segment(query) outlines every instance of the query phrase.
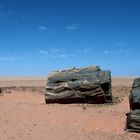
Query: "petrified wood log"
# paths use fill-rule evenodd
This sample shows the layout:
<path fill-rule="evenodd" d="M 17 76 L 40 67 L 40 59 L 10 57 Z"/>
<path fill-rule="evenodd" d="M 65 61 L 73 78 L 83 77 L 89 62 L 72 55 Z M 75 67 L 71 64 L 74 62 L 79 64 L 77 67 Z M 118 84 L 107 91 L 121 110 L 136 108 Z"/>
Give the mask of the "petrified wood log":
<path fill-rule="evenodd" d="M 126 126 L 125 130 L 129 131 L 130 132 L 140 132 L 140 78 L 138 78 L 134 80 L 131 92 L 129 98 L 130 108 L 130 112 L 126 114 L 127 117 L 126 122 Z"/>
<path fill-rule="evenodd" d="M 138 78 L 134 80 L 131 92 L 129 98 L 130 104 L 130 108 L 131 110 L 140 109 L 140 78 Z"/>
<path fill-rule="evenodd" d="M 127 117 L 126 122 L 126 126 L 125 130 L 126 130 L 130 132 L 140 132 L 140 109 L 135 109 L 137 110 L 132 110 L 128 113 L 126 115 Z"/>
<path fill-rule="evenodd" d="M 101 69 L 97 66 L 93 66 L 95 67 L 77 68 L 69 69 L 67 70 L 57 71 L 49 75 L 47 80 L 47 84 L 45 97 L 46 103 L 92 103 L 101 103 L 110 102 L 112 101 L 111 84 L 111 72 L 107 70 L 108 71 L 101 71 Z"/>
<path fill-rule="evenodd" d="M 0 87 L 0 95 L 2 95 L 2 89 Z"/>

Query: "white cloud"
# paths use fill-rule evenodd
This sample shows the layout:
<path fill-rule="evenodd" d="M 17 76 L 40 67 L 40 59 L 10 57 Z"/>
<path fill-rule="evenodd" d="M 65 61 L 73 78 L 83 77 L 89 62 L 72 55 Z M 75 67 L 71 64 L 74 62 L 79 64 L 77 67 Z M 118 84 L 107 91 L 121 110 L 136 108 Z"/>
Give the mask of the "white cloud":
<path fill-rule="evenodd" d="M 92 53 L 93 52 L 91 48 L 89 48 L 77 49 L 73 51 L 68 49 L 54 48 L 53 49 L 49 48 L 47 49 L 43 49 L 39 50 L 40 57 L 45 58 L 45 59 L 48 58 L 48 59 L 51 58 L 55 58 L 55 59 L 59 58 L 63 59 L 61 58 L 69 58 L 74 57 L 78 55 L 88 55 Z"/>
<path fill-rule="evenodd" d="M 42 54 L 40 55 L 44 57 L 42 58 L 53 57 L 54 57 L 59 54 L 58 52 L 60 51 L 57 49 L 48 49 L 46 50 L 40 50 L 39 53 Z"/>
<path fill-rule="evenodd" d="M 39 53 L 41 57 L 46 59 L 47 58 L 55 58 L 55 59 L 59 58 L 63 59 L 64 58 L 69 58 L 74 57 L 78 55 L 87 55 L 91 53 L 92 51 L 92 49 L 88 48 L 86 48 L 79 50 L 72 51 L 72 52 L 68 50 L 63 49 L 53 48 L 54 49 L 49 49 L 43 50 L 43 49 L 39 51 Z"/>
<path fill-rule="evenodd" d="M 88 49 L 84 49 L 83 51 L 85 54 L 89 54 L 92 50 L 87 48 Z"/>
<path fill-rule="evenodd" d="M 92 52 L 92 49 L 88 48 L 83 48 L 85 49 L 78 50 L 77 49 L 75 53 L 78 54 L 88 54 Z"/>
<path fill-rule="evenodd" d="M 48 51 L 44 50 L 40 50 L 39 53 L 44 55 L 48 55 L 50 53 Z"/>
<path fill-rule="evenodd" d="M 76 55 L 72 54 L 61 54 L 57 57 L 60 58 L 65 58 L 74 57 Z"/>
<path fill-rule="evenodd" d="M 106 50 L 105 49 L 104 54 L 109 55 L 107 54 L 112 54 L 112 52 L 108 50 Z"/>
<path fill-rule="evenodd" d="M 130 53 L 130 50 L 128 49 L 119 49 L 119 53 L 128 54 Z"/>
<path fill-rule="evenodd" d="M 53 48 L 55 49 L 41 50 L 39 52 L 41 55 L 41 57 L 46 58 L 65 58 L 72 57 L 75 55 L 70 53 L 69 52 L 62 49 Z"/>
<path fill-rule="evenodd" d="M 70 56 L 66 54 L 61 54 L 57 57 L 64 58 L 66 58 Z"/>
<path fill-rule="evenodd" d="M 115 50 L 104 50 L 103 53 L 107 55 L 118 55 L 129 54 L 130 51 L 128 49 L 124 49 L 120 48 L 119 50 L 119 48 Z"/>
<path fill-rule="evenodd" d="M 40 32 L 46 32 L 52 35 L 56 33 L 56 30 L 54 29 L 48 28 L 50 27 L 45 26 L 41 25 L 43 26 L 39 26 L 38 29 Z"/>
<path fill-rule="evenodd" d="M 122 53 L 123 53 L 123 49 L 119 49 L 119 52 Z"/>
<path fill-rule="evenodd" d="M 21 57 L 15 57 L 9 56 L 7 57 L 0 57 L 0 61 L 11 61 L 24 60 L 24 57 L 20 56 Z"/>
<path fill-rule="evenodd" d="M 40 26 L 37 28 L 41 31 L 45 31 L 49 29 L 45 26 Z"/>
<path fill-rule="evenodd" d="M 73 24 L 73 25 L 66 26 L 65 29 L 70 32 L 71 32 L 77 29 L 77 26 Z"/>

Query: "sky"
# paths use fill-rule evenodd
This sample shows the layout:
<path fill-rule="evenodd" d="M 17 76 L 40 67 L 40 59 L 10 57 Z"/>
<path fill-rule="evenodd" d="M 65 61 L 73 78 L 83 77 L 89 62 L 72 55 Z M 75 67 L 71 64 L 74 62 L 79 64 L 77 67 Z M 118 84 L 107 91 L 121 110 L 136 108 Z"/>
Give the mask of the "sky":
<path fill-rule="evenodd" d="M 140 0 L 0 0 L 0 76 L 47 76 L 50 72 L 61 69 L 76 67 L 81 67 L 99 65 L 102 70 L 110 70 L 113 76 L 140 76 L 140 4 Z"/>

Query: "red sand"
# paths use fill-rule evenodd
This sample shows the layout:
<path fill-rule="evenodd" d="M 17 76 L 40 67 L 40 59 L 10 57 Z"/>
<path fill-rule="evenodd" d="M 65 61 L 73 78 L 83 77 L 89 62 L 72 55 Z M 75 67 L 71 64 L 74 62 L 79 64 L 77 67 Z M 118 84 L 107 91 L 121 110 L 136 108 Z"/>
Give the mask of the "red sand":
<path fill-rule="evenodd" d="M 79 104 L 66 104 L 68 105 L 56 104 L 46 105 L 44 99 L 44 95 L 37 90 L 32 90 L 34 91 L 28 90 L 18 90 L 10 89 L 3 91 L 5 92 L 3 96 L 0 96 L 0 104 L 1 108 L 0 113 L 0 140 L 11 140 L 9 139 L 18 140 L 77 140 L 136 140 L 140 139 L 140 134 L 134 133 L 129 133 L 124 131 L 125 124 L 126 118 L 125 113 L 129 112 L 128 95 L 131 87 L 113 86 L 113 94 L 115 98 L 115 103 L 111 105 L 95 105 L 83 104 L 85 105 Z"/>

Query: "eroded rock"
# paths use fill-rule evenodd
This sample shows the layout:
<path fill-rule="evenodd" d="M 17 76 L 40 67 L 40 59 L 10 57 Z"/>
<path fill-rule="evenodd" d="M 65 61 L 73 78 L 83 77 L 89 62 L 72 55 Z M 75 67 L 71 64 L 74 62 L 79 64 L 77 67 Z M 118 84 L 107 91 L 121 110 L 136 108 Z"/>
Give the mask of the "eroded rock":
<path fill-rule="evenodd" d="M 140 109 L 140 78 L 138 78 L 134 80 L 131 92 L 129 98 L 130 104 L 130 108 L 131 110 Z"/>
<path fill-rule="evenodd" d="M 134 80 L 131 92 L 129 98 L 130 108 L 130 112 L 126 114 L 127 117 L 126 122 L 126 126 L 125 130 L 132 132 L 140 132 L 140 78 L 138 78 Z"/>
<path fill-rule="evenodd" d="M 45 97 L 46 103 L 101 103 L 110 102 L 112 101 L 111 82 L 111 72 L 108 70 L 103 71 L 97 66 L 92 66 L 94 67 L 78 68 L 74 68 L 66 70 L 57 71 L 52 73 L 48 76 L 47 83 L 46 92 Z"/>
<path fill-rule="evenodd" d="M 2 97 L 2 89 L 0 87 L 0 94 Z"/>

